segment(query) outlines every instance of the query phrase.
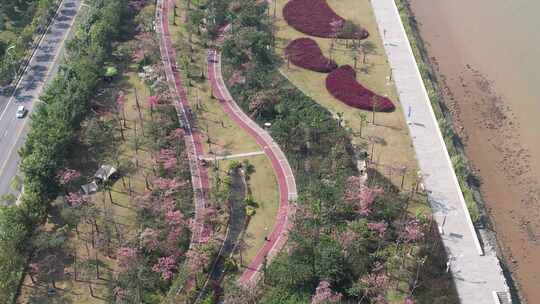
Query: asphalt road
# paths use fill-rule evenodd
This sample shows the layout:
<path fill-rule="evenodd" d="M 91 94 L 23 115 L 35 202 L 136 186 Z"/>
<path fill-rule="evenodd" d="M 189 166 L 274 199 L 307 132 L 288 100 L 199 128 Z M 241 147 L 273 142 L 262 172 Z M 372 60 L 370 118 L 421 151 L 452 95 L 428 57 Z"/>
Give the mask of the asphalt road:
<path fill-rule="evenodd" d="M 9 185 L 17 173 L 19 160 L 18 150 L 24 142 L 29 128 L 29 117 L 45 85 L 57 69 L 60 59 L 60 54 L 70 30 L 73 25 L 75 17 L 81 6 L 81 0 L 63 0 L 55 17 L 30 61 L 29 64 L 12 95 L 0 95 L 0 196 L 9 193 L 16 194 Z M 16 110 L 22 104 L 29 111 L 23 119 L 16 118 Z"/>

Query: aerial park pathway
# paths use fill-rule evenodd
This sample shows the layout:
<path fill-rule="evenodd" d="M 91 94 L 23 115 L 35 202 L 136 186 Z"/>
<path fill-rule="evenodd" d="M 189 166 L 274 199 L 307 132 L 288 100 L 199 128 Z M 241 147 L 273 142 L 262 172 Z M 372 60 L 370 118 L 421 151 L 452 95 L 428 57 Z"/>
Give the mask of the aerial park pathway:
<path fill-rule="evenodd" d="M 293 173 L 285 155 L 277 144 L 268 133 L 247 116 L 232 98 L 222 78 L 221 65 L 221 55 L 216 49 L 210 49 L 208 55 L 208 74 L 214 95 L 219 101 L 225 111 L 236 124 L 246 131 L 253 137 L 270 160 L 277 177 L 280 197 L 278 214 L 271 234 L 267 236 L 267 240 L 239 279 L 239 283 L 247 286 L 256 284 L 261 274 L 261 268 L 278 253 L 286 241 L 288 230 L 291 224 L 290 219 L 291 215 L 294 211 L 294 207 L 291 203 L 297 199 L 297 192 L 296 185 Z"/>
<path fill-rule="evenodd" d="M 431 104 L 397 8 L 393 0 L 371 1 L 379 28 L 388 58 L 392 68 L 392 74 L 404 109 L 409 109 L 408 118 L 410 132 L 434 216 L 438 224 L 449 261 L 448 267 L 452 274 L 461 303 L 467 304 L 510 303 L 508 297 L 508 287 L 495 252 L 488 244 L 481 245 L 472 222 Z"/>
<path fill-rule="evenodd" d="M 190 249 L 199 242 L 203 232 L 203 220 L 201 210 L 207 207 L 209 188 L 209 180 L 207 168 L 201 164 L 200 158 L 203 156 L 203 149 L 200 134 L 193 122 L 192 111 L 187 96 L 186 91 L 181 82 L 181 76 L 176 65 L 176 52 L 173 46 L 169 30 L 169 23 L 168 14 L 169 0 L 158 0 L 156 12 L 156 29 L 160 38 L 160 50 L 163 64 L 168 84 L 177 99 L 177 103 L 175 105 L 179 120 L 185 132 L 184 138 L 187 150 L 193 190 L 194 191 L 195 211 L 194 219 L 195 223 L 190 244 Z"/>

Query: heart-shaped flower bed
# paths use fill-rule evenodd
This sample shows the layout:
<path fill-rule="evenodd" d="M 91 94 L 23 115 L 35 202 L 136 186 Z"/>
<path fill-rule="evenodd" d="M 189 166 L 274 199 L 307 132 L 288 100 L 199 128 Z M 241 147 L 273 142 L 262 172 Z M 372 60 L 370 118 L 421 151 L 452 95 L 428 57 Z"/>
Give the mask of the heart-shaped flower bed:
<path fill-rule="evenodd" d="M 336 36 L 343 39 L 364 39 L 370 34 L 364 29 L 358 27 L 354 30 L 350 31 L 342 31 L 346 21 L 338 15 L 330 8 L 325 0 L 292 0 L 287 3 L 283 9 L 283 16 L 290 26 L 303 33 L 316 37 L 331 38 Z"/>
<path fill-rule="evenodd" d="M 326 88 L 335 98 L 350 106 L 361 109 L 370 111 L 374 110 L 380 112 L 392 112 L 395 108 L 395 107 L 391 100 L 376 94 L 370 90 L 362 86 L 356 79 L 356 72 L 350 65 L 345 65 L 336 69 L 327 76 L 326 81 Z"/>
<path fill-rule="evenodd" d="M 285 53 L 287 57 L 294 65 L 310 70 L 323 73 L 328 73 L 337 68 L 335 61 L 329 59 L 324 56 L 316 41 L 310 38 L 298 38 L 289 43 L 285 49 Z"/>

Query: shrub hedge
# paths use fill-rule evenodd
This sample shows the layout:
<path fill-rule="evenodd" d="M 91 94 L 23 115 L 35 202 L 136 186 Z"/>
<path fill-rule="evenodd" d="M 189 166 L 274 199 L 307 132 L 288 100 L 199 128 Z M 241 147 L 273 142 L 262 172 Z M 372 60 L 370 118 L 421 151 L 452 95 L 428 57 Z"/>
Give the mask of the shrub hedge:
<path fill-rule="evenodd" d="M 283 15 L 288 24 L 300 32 L 316 37 L 329 38 L 333 37 L 337 34 L 337 38 L 348 39 L 363 39 L 367 38 L 369 34 L 367 30 L 359 27 L 352 31 L 342 31 L 347 21 L 338 15 L 330 8 L 325 0 L 292 0 L 287 3 L 283 9 Z"/>
<path fill-rule="evenodd" d="M 317 72 L 328 73 L 337 68 L 336 62 L 330 59 L 326 58 L 323 54 L 316 41 L 310 38 L 298 38 L 289 43 L 285 49 L 285 53 L 288 59 L 294 64 L 300 67 Z"/>
<path fill-rule="evenodd" d="M 328 75 L 326 79 L 326 86 L 328 91 L 337 99 L 350 106 L 364 110 L 384 112 L 391 112 L 396 108 L 390 99 L 378 95 L 363 86 L 357 82 L 355 69 L 348 65 L 344 65 L 335 70 Z M 375 100 L 377 103 L 374 108 Z"/>

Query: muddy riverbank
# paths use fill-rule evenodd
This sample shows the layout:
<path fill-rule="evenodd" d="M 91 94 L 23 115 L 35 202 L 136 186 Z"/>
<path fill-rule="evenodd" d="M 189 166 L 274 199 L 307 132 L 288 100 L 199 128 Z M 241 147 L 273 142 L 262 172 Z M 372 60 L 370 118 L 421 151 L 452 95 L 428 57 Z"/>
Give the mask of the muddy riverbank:
<path fill-rule="evenodd" d="M 523 300 L 533 304 L 533 299 L 540 297 L 540 291 L 537 287 L 540 274 L 540 165 L 540 80 L 540 74 L 537 56 L 532 56 L 540 47 L 540 41 L 534 31 L 540 24 L 529 11 L 534 6 L 540 8 L 540 4 L 522 0 L 511 2 L 499 0 L 478 0 L 473 3 L 464 0 L 446 1 L 410 0 L 411 8 L 419 25 L 420 33 L 427 46 L 428 53 L 436 71 L 438 81 L 442 86 L 446 103 L 452 114 L 456 130 L 463 140 L 475 173 L 481 180 L 481 191 L 490 217 L 507 260 L 507 264 L 519 286 Z"/>

